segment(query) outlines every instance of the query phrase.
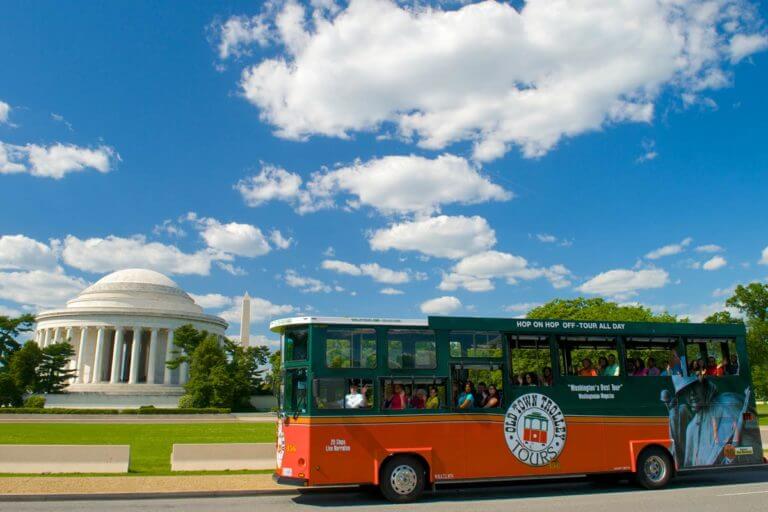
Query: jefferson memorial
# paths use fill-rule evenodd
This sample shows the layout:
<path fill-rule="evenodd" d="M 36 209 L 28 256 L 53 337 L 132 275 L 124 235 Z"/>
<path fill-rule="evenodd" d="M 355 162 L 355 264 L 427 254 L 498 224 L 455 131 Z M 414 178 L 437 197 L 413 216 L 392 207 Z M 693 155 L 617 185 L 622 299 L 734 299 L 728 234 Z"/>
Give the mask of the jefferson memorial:
<path fill-rule="evenodd" d="M 107 275 L 67 302 L 66 308 L 41 312 L 37 316 L 35 340 L 41 347 L 65 340 L 72 344 L 76 354 L 71 364 L 76 374 L 65 395 L 49 395 L 47 405 L 75 407 L 113 407 L 147 405 L 175 407 L 188 377 L 189 369 L 185 363 L 175 370 L 167 369 L 165 362 L 174 358 L 173 331 L 182 325 L 190 324 L 196 328 L 223 337 L 228 324 L 220 317 L 205 314 L 200 306 L 172 280 L 160 273 L 145 269 L 125 269 Z"/>

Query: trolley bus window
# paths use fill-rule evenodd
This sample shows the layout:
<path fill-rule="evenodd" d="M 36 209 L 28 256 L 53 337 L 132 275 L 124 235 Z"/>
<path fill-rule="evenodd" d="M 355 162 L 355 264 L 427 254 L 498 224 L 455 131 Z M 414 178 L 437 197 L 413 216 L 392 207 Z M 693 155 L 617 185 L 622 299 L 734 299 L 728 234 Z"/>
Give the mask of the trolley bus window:
<path fill-rule="evenodd" d="M 372 329 L 327 329 L 326 334 L 326 365 L 330 368 L 376 368 L 376 331 Z"/>
<path fill-rule="evenodd" d="M 685 340 L 688 375 L 703 375 L 712 376 L 739 375 L 739 360 L 734 339 L 720 338 L 694 338 Z"/>
<path fill-rule="evenodd" d="M 387 343 L 388 363 L 389 369 L 434 369 L 436 365 L 436 346 L 434 332 L 430 330 L 418 330 L 390 329 L 387 333 Z"/>
<path fill-rule="evenodd" d="M 629 337 L 624 340 L 625 347 L 627 376 L 646 376 L 651 377 L 662 376 L 683 375 L 680 358 L 677 352 L 678 339 L 669 337 Z"/>
<path fill-rule="evenodd" d="M 551 364 L 551 356 L 548 338 L 544 336 L 511 335 L 509 339 L 510 347 L 510 374 L 513 385 L 530 386 L 550 386 L 554 383 Z"/>
<path fill-rule="evenodd" d="M 382 394 L 381 398 L 382 410 L 420 410 L 441 409 L 448 408 L 446 388 L 446 378 L 442 377 L 407 378 L 387 377 L 381 379 Z"/>
<path fill-rule="evenodd" d="M 502 357 L 502 335 L 498 332 L 472 331 L 450 331 L 450 356 L 456 358 L 468 357 L 497 358 Z"/>
<path fill-rule="evenodd" d="M 374 388 L 372 379 L 348 378 L 324 378 L 313 380 L 313 395 L 317 409 L 368 409 L 373 406 Z"/>
<path fill-rule="evenodd" d="M 301 328 L 299 329 L 289 329 L 285 331 L 283 342 L 285 358 L 285 361 L 303 361 L 307 359 L 308 343 L 308 328 Z"/>
<path fill-rule="evenodd" d="M 285 372 L 285 381 L 281 389 L 282 389 L 285 395 L 281 402 L 283 406 L 284 410 L 291 412 L 306 412 L 307 396 L 307 379 L 305 370 L 291 370 Z"/>
<path fill-rule="evenodd" d="M 584 377 L 618 377 L 622 371 L 620 367 L 618 353 L 615 338 L 609 337 L 577 336 L 560 336 L 558 340 L 560 371 L 561 375 Z"/>
<path fill-rule="evenodd" d="M 451 394 L 454 407 L 458 409 L 495 409 L 502 406 L 503 386 L 503 377 L 501 364 L 453 364 L 452 369 L 452 390 Z"/>

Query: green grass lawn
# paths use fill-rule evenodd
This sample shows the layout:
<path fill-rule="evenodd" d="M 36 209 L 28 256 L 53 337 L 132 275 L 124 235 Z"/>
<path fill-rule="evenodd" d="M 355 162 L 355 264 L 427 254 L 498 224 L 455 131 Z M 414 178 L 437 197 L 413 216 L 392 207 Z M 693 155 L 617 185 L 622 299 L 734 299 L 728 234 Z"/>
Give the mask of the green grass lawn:
<path fill-rule="evenodd" d="M 760 426 L 768 426 L 768 404 L 758 404 L 757 409 L 759 420 Z"/>
<path fill-rule="evenodd" d="M 275 441 L 275 425 L 271 423 L 214 423 L 172 424 L 43 424 L 36 423 L 23 424 L 0 424 L 0 444 L 127 444 L 131 446 L 129 473 L 139 475 L 155 475 L 172 474 L 170 470 L 170 457 L 173 444 L 188 443 L 227 443 L 244 442 L 255 443 Z"/>

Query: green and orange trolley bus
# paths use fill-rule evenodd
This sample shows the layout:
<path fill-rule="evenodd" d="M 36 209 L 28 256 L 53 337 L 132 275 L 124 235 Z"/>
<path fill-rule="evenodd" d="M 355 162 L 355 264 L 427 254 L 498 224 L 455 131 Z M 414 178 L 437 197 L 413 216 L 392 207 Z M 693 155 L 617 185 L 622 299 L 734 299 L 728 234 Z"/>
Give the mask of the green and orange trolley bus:
<path fill-rule="evenodd" d="M 631 474 L 648 489 L 661 488 L 677 473 L 695 469 L 765 464 L 745 343 L 745 328 L 742 324 L 640 323 L 451 317 L 430 317 L 426 320 L 304 317 L 272 321 L 269 329 L 280 334 L 283 362 L 278 432 L 276 481 L 294 485 L 315 486 L 360 484 L 379 486 L 385 498 L 398 503 L 417 499 L 425 489 L 447 483 L 590 475 L 608 478 Z"/>

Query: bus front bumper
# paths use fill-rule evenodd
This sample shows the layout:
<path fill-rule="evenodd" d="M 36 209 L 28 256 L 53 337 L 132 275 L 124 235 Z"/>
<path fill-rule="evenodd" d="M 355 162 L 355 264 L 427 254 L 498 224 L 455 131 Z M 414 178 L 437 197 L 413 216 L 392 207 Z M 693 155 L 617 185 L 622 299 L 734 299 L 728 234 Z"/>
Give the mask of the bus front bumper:
<path fill-rule="evenodd" d="M 283 476 L 273 473 L 272 478 L 276 483 L 281 485 L 298 486 L 304 487 L 308 485 L 308 480 L 304 478 L 290 477 Z"/>

